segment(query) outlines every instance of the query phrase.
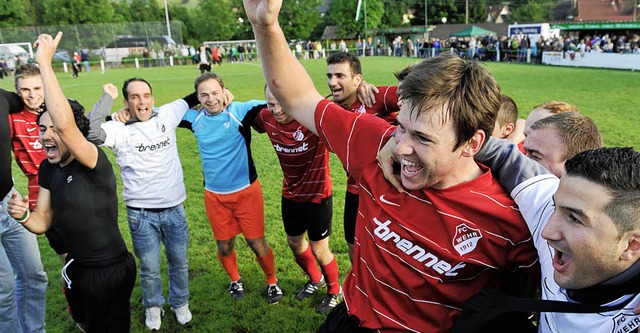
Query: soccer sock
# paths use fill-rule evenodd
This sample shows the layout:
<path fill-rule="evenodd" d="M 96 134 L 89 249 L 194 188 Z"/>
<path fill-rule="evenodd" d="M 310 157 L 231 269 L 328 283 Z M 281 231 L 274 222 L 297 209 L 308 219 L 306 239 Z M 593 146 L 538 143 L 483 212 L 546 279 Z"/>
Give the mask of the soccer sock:
<path fill-rule="evenodd" d="M 238 270 L 237 263 L 237 259 L 235 250 L 234 249 L 230 255 L 224 257 L 220 255 L 220 252 L 217 252 L 217 256 L 219 260 L 230 277 L 231 281 L 236 281 L 240 280 L 240 276 Z"/>
<path fill-rule="evenodd" d="M 262 256 L 255 256 L 266 277 L 267 284 L 273 285 L 277 283 L 277 279 L 275 273 L 275 268 L 273 251 L 270 247 L 268 253 Z"/>
<path fill-rule="evenodd" d="M 322 272 L 325 277 L 328 289 L 328 294 L 336 294 L 340 293 L 340 289 L 339 276 L 337 261 L 334 255 L 333 260 L 329 264 L 321 266 Z"/>
<path fill-rule="evenodd" d="M 311 282 L 319 282 L 322 278 L 322 274 L 316 265 L 316 261 L 311 250 L 310 246 L 307 246 L 307 248 L 304 252 L 297 256 L 295 256 L 295 261 L 310 278 Z"/>

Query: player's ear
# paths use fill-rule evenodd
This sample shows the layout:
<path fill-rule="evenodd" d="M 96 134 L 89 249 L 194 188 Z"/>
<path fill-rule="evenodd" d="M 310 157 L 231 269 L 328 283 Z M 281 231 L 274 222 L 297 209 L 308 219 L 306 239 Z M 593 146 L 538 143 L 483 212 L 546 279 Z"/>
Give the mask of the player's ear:
<path fill-rule="evenodd" d="M 640 230 L 635 230 L 625 233 L 621 239 L 621 245 L 624 249 L 620 255 L 620 259 L 624 261 L 628 261 L 634 263 L 638 260 L 640 260 Z"/>
<path fill-rule="evenodd" d="M 486 139 L 486 135 L 483 130 L 478 129 L 474 134 L 462 147 L 462 155 L 466 157 L 472 157 L 476 155 L 481 148 L 483 144 Z"/>

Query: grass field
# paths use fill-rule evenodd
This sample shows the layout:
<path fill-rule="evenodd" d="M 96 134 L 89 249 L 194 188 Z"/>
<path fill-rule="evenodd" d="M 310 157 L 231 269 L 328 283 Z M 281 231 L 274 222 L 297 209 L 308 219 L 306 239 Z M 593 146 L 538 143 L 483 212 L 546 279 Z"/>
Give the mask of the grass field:
<path fill-rule="evenodd" d="M 186 130 L 178 130 L 178 141 L 188 195 L 185 205 L 190 229 L 189 261 L 191 298 L 190 306 L 195 319 L 185 328 L 179 325 L 166 304 L 161 331 L 168 332 L 190 331 L 197 332 L 313 332 L 325 317 L 315 313 L 314 308 L 320 302 L 322 294 L 299 303 L 294 297 L 296 292 L 306 282 L 306 278 L 294 261 L 288 247 L 280 216 L 281 170 L 268 138 L 254 133 L 252 147 L 265 198 L 266 236 L 275 253 L 277 276 L 286 295 L 278 305 L 267 305 L 265 295 L 266 287 L 263 274 L 248 246 L 240 240 L 236 243 L 240 272 L 245 283 L 245 298 L 235 302 L 228 294 L 228 277 L 216 259 L 215 246 L 204 208 L 201 164 L 193 134 Z M 594 119 L 601 129 L 607 146 L 632 146 L 640 149 L 640 135 L 636 127 L 640 122 L 637 100 L 640 77 L 638 73 L 610 70 L 565 68 L 497 63 L 488 63 L 488 68 L 494 73 L 504 92 L 518 103 L 520 117 L 525 117 L 533 106 L 545 101 L 560 100 L 577 105 L 581 111 Z M 81 71 L 79 79 L 72 79 L 69 74 L 59 73 L 59 79 L 67 97 L 78 99 L 88 110 L 101 95 L 101 85 L 106 82 L 112 82 L 119 86 L 129 77 L 138 76 L 145 78 L 152 84 L 156 106 L 186 95 L 193 90 L 193 82 L 199 73 L 193 66 L 180 67 L 107 69 L 104 75 L 97 68 L 88 74 Z M 66 303 L 61 292 L 60 264 L 55 254 L 49 247 L 45 237 L 40 236 L 42 258 L 50 281 L 47 296 L 47 332 L 75 332 L 76 328 L 66 311 Z M 239 102 L 254 98 L 263 99 L 263 77 L 258 63 L 228 64 L 216 69 Z M 331 246 L 339 261 L 341 282 L 350 268 L 346 244 L 343 238 L 342 219 L 345 185 L 345 174 L 336 158 L 332 158 L 332 176 L 334 183 L 334 224 Z M 395 84 L 393 73 L 416 59 L 380 58 L 364 58 L 362 62 L 365 80 L 378 85 Z M 131 299 L 132 311 L 132 332 L 144 332 L 144 309 L 141 304 L 141 292 L 137 283 Z M 328 93 L 325 76 L 326 65 L 323 60 L 309 60 L 304 62 L 321 93 Z M 128 247 L 132 251 L 124 206 L 120 200 L 119 223 Z M 26 193 L 26 180 L 14 164 L 13 173 L 17 187 L 22 193 Z M 13 82 L 11 78 L 0 81 L 0 87 L 13 91 Z M 163 272 L 166 296 L 166 263 Z M 113 162 L 113 154 L 107 150 Z M 122 105 L 118 102 L 113 110 Z"/>

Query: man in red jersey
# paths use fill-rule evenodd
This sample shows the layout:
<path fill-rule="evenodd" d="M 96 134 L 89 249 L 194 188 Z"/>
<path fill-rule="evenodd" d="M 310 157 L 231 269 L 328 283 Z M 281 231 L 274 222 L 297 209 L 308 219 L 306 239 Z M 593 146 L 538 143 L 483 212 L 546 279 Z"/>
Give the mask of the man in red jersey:
<path fill-rule="evenodd" d="M 329 248 L 329 238 L 332 228 L 332 187 L 329 164 L 329 154 L 323 142 L 313 133 L 285 113 L 268 88 L 264 88 L 267 107 L 257 115 L 253 125 L 258 132 L 267 134 L 273 145 L 281 165 L 284 177 L 283 182 L 281 211 L 288 244 L 294 255 L 296 262 L 310 279 L 297 294 L 296 299 L 302 301 L 327 284 L 328 288 L 327 294 L 316 310 L 319 314 L 325 313 L 334 308 L 342 299 L 342 291 L 339 281 L 337 260 Z M 308 233 L 309 243 L 304 237 Z M 316 265 L 316 259 L 320 265 L 320 270 Z"/>
<path fill-rule="evenodd" d="M 16 68 L 14 77 L 16 92 L 20 95 L 25 108 L 20 112 L 9 115 L 10 132 L 13 150 L 16 162 L 28 180 L 29 206 L 31 210 L 35 209 L 39 191 L 38 174 L 40 163 L 47 157 L 44 148 L 39 139 L 39 126 L 36 121 L 44 101 L 44 95 L 43 84 L 39 67 L 34 64 L 22 64 Z M 58 254 L 60 261 L 64 264 L 67 251 L 63 239 L 55 227 L 45 232 L 50 245 Z"/>
<path fill-rule="evenodd" d="M 353 265 L 343 285 L 345 302 L 333 309 L 319 332 L 388 331 L 445 332 L 450 330 L 464 302 L 480 289 L 497 285 L 503 270 L 535 265 L 537 258 L 529 232 L 514 203 L 491 175 L 489 169 L 473 161 L 473 157 L 481 147 L 494 125 L 501 94 L 496 80 L 477 63 L 465 61 L 450 53 L 426 60 L 416 66 L 403 82 L 399 97 L 403 102 L 397 119 L 396 150 L 401 157 L 401 176 L 405 192 L 397 192 L 385 178 L 376 160 L 377 149 L 390 139 L 396 128 L 381 119 L 364 114 L 349 112 L 320 96 L 308 75 L 291 53 L 277 18 L 283 0 L 244 0 L 245 9 L 254 31 L 266 81 L 276 99 L 291 116 L 314 133 L 338 156 L 349 173 L 357 180 L 360 192 Z"/>
<path fill-rule="evenodd" d="M 362 72 L 360 60 L 356 55 L 345 52 L 337 52 L 327 57 L 327 78 L 333 102 L 339 105 L 346 110 L 354 112 L 372 114 L 382 118 L 391 124 L 395 124 L 395 119 L 399 110 L 397 92 L 397 86 L 379 86 L 374 93 L 374 102 L 371 106 L 367 106 L 358 99 L 358 88 L 362 82 Z M 344 220 L 344 229 L 345 239 L 348 245 L 350 258 L 353 263 L 355 226 L 358 213 L 358 186 L 356 180 L 350 175 L 347 180 L 347 191 L 345 195 Z"/>

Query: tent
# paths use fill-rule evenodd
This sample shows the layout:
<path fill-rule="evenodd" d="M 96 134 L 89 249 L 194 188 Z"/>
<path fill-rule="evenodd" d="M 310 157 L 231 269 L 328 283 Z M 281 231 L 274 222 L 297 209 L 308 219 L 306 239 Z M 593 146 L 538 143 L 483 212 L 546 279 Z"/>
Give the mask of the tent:
<path fill-rule="evenodd" d="M 464 30 L 453 34 L 451 36 L 459 37 L 463 37 L 480 36 L 497 35 L 497 33 L 489 30 L 484 29 L 480 27 L 474 26 L 470 26 Z"/>

